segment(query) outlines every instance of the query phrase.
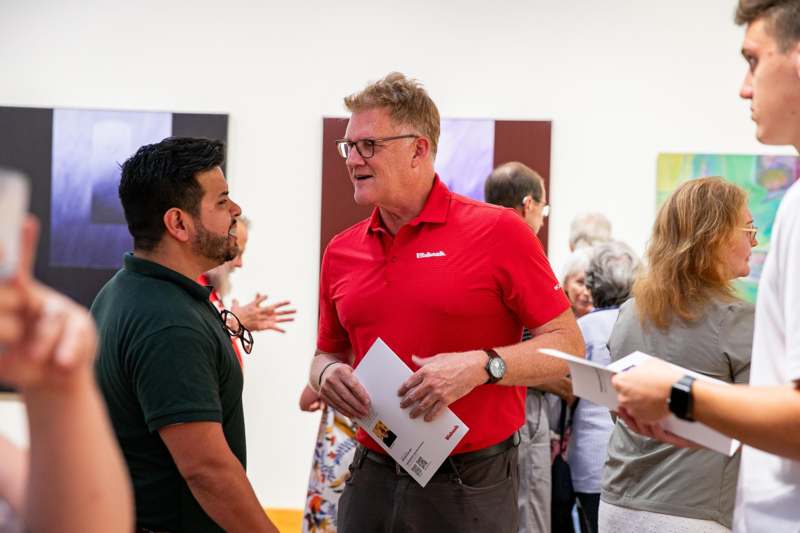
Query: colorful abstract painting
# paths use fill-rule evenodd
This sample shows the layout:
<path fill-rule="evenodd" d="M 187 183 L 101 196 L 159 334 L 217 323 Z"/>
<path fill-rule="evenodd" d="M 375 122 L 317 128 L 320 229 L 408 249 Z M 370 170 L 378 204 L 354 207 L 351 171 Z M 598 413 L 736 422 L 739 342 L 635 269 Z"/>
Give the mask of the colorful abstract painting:
<path fill-rule="evenodd" d="M 740 297 L 754 303 L 756 298 L 758 282 L 770 244 L 775 215 L 781 199 L 792 183 L 800 177 L 800 158 L 791 156 L 726 155 L 722 154 L 659 154 L 657 165 L 657 206 L 659 207 L 681 182 L 691 179 L 709 176 L 720 176 L 743 188 L 749 195 L 749 206 L 754 219 L 754 224 L 758 229 L 758 245 L 753 251 L 750 261 L 751 272 L 748 277 L 736 281 L 736 289 Z"/>

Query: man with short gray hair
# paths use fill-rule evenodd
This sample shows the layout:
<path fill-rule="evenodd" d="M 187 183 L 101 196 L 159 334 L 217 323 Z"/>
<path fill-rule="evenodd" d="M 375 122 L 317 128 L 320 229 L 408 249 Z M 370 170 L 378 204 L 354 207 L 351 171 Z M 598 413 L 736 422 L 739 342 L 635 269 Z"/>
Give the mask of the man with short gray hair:
<path fill-rule="evenodd" d="M 345 159 L 357 204 L 374 206 L 372 216 L 332 238 L 323 256 L 320 279 L 320 311 L 316 354 L 312 362 L 309 381 L 325 401 L 347 417 L 362 418 L 368 414 L 371 398 L 352 371 L 378 337 L 382 338 L 415 373 L 398 389 L 398 406 L 429 422 L 448 406 L 470 429 L 423 489 L 361 429 L 356 436 L 360 444 L 351 467 L 351 476 L 339 503 L 337 526 L 340 533 L 383 531 L 484 531 L 517 533 L 517 431 L 524 421 L 524 385 L 534 385 L 566 374 L 566 365 L 537 352 L 540 347 L 555 347 L 571 353 L 582 353 L 581 339 L 567 301 L 535 236 L 519 217 L 510 211 L 451 193 L 433 170 L 439 131 L 439 112 L 420 83 L 394 72 L 344 100 L 351 113 L 345 137 L 337 141 L 338 152 Z M 520 343 L 523 326 L 533 330 L 535 339 Z"/>

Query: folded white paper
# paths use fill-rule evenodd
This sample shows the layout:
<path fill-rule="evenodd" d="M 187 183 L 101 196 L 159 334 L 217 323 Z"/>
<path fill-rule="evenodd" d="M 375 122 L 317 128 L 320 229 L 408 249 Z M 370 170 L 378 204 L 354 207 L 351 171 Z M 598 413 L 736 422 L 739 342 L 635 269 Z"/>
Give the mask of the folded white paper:
<path fill-rule="evenodd" d="M 432 421 L 426 423 L 422 417 L 411 419 L 409 415 L 411 408 L 400 409 L 401 398 L 396 394 L 400 387 L 413 373 L 406 365 L 379 337 L 353 372 L 370 395 L 371 407 L 367 417 L 355 420 L 411 477 L 424 487 L 469 429 L 448 407 Z"/>
<path fill-rule="evenodd" d="M 614 410 L 618 407 L 617 394 L 610 379 L 617 373 L 623 372 L 644 362 L 653 356 L 637 351 L 606 366 L 556 350 L 544 348 L 539 350 L 544 354 L 564 360 L 569 364 L 572 382 L 573 393 L 577 396 Z M 664 429 L 678 436 L 729 456 L 734 454 L 740 445 L 739 441 L 732 439 L 701 423 L 682 420 L 671 414 L 660 423 Z M 718 384 L 731 385 L 679 366 L 667 363 L 696 379 Z"/>

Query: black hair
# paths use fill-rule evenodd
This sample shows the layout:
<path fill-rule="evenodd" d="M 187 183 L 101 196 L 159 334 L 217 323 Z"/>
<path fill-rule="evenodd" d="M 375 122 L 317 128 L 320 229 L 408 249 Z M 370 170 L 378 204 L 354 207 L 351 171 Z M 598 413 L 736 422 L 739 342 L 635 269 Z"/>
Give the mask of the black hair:
<path fill-rule="evenodd" d="M 484 188 L 485 202 L 492 204 L 515 208 L 519 208 L 522 204 L 523 198 L 529 194 L 535 202 L 541 202 L 543 195 L 543 180 L 537 173 L 524 164 L 517 162 L 510 162 L 497 167 L 486 180 Z"/>
<path fill-rule="evenodd" d="M 119 189 L 119 195 L 129 230 L 134 239 L 134 249 L 146 251 L 153 250 L 161 240 L 165 231 L 163 217 L 167 210 L 177 207 L 194 215 L 199 215 L 199 205 L 203 195 L 203 189 L 196 179 L 198 173 L 210 170 L 222 164 L 224 160 L 224 142 L 200 138 L 170 137 L 158 143 L 143 146 L 123 164 Z"/>

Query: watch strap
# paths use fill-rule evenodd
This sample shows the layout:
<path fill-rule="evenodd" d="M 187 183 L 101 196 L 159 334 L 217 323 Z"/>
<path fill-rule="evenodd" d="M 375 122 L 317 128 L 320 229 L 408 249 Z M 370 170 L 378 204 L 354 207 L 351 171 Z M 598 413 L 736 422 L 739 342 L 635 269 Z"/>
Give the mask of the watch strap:
<path fill-rule="evenodd" d="M 491 363 L 495 358 L 503 360 L 498 353 L 493 349 L 490 348 L 482 350 L 487 354 L 489 358 L 488 363 L 484 366 L 488 376 L 486 384 L 493 384 L 499 381 L 503 377 L 495 377 L 492 373 L 490 367 Z"/>
<path fill-rule="evenodd" d="M 689 375 L 685 375 L 673 385 L 670 392 L 670 397 L 668 403 L 669 410 L 678 418 L 689 421 L 694 421 L 693 414 L 693 401 L 692 388 L 695 378 Z"/>

